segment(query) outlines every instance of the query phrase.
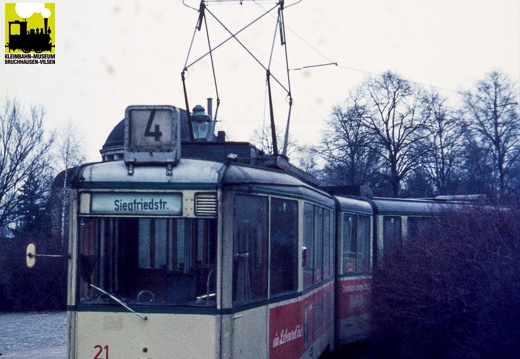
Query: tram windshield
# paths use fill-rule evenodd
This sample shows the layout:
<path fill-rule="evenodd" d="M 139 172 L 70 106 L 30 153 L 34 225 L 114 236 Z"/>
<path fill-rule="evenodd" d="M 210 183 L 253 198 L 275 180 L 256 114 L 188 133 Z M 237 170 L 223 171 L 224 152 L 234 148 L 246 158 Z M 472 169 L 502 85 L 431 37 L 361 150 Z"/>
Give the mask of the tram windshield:
<path fill-rule="evenodd" d="M 187 306 L 215 306 L 216 256 L 216 220 L 212 219 L 118 218 L 89 218 L 80 219 L 79 237 L 80 243 L 79 247 L 80 303 L 87 304 L 106 304 L 113 301 L 106 295 L 89 284 L 98 287 L 130 305 Z"/>

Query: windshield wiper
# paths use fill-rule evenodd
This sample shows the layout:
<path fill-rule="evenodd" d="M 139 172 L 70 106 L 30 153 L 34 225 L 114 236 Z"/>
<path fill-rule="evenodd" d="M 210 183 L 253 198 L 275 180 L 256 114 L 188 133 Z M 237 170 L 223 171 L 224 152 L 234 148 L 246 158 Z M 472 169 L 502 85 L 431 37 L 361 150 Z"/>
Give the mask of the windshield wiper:
<path fill-rule="evenodd" d="M 137 316 L 143 320 L 147 320 L 148 318 L 142 314 L 138 313 L 131 308 L 122 301 L 116 297 L 102 289 L 92 284 L 89 286 L 104 294 L 108 296 L 123 307 Z"/>

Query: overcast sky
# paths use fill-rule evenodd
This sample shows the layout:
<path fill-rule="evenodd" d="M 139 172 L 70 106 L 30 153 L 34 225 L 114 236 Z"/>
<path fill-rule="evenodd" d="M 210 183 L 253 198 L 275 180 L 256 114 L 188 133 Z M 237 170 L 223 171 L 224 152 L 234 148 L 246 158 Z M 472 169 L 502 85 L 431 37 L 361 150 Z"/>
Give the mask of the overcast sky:
<path fill-rule="evenodd" d="M 369 75 L 376 75 L 388 70 L 396 72 L 406 79 L 436 88 L 445 95 L 454 98 L 459 90 L 468 88 L 492 70 L 502 71 L 516 81 L 520 79 L 520 2 L 516 0 L 304 0 L 295 5 L 286 0 L 285 18 L 290 69 L 329 63 L 339 64 L 290 71 L 292 96 L 294 100 L 291 122 L 291 136 L 302 144 L 317 144 L 324 121 L 334 105 L 338 104 Z M 18 99 L 24 106 L 39 105 L 46 107 L 49 128 L 57 128 L 72 120 L 85 138 L 88 161 L 100 160 L 99 151 L 110 131 L 123 118 L 126 106 L 136 104 L 171 104 L 184 108 L 181 73 L 186 61 L 198 14 L 178 0 L 131 1 L 99 0 L 55 0 L 56 29 L 54 36 L 56 65 L 7 65 L 0 62 L 0 96 Z M 221 107 L 219 111 L 217 129 L 225 130 L 231 140 L 246 141 L 268 120 L 265 98 L 265 70 L 232 41 L 213 52 Z M 275 1 L 261 1 L 257 4 L 246 1 L 241 5 L 228 1 L 223 4 L 209 3 L 209 9 L 231 30 L 238 30 L 263 10 L 273 6 Z M 215 97 L 215 87 L 208 58 L 188 68 L 187 85 L 190 107 L 198 103 L 205 106 L 207 97 Z M 238 36 L 267 66 L 274 32 L 275 11 Z M 285 94 L 278 89 L 274 91 L 278 131 L 284 131 L 287 114 Z M 273 74 L 285 81 L 283 54 L 277 38 L 272 63 Z M 208 49 L 205 31 L 197 33 L 188 64 Z M 227 36 L 208 15 L 211 42 L 214 46 Z M 191 6 L 198 7 L 198 0 L 184 0 Z M 5 18 L 3 5 L 0 17 Z"/>

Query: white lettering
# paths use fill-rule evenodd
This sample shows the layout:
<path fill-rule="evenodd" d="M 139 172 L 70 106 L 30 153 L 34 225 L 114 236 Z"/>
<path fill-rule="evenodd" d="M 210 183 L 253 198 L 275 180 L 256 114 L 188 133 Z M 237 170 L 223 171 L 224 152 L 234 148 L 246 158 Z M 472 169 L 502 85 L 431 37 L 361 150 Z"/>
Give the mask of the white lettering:
<path fill-rule="evenodd" d="M 151 200 L 135 199 L 132 201 L 126 201 L 123 199 L 118 199 L 114 200 L 114 211 L 119 212 L 129 212 L 152 211 L 161 211 L 168 210 L 167 202 L 162 199 L 158 199 L 152 198 Z"/>
<path fill-rule="evenodd" d="M 141 194 L 119 193 L 92 193 L 91 213 L 110 214 L 143 214 L 147 215 L 158 214 L 171 214 L 178 215 L 182 213 L 182 194 L 178 193 L 160 194 Z"/>
<path fill-rule="evenodd" d="M 297 339 L 303 337 L 303 328 L 298 324 L 293 330 L 285 329 L 283 329 L 279 335 L 277 334 L 273 340 L 272 347 L 274 348 L 285 344 L 289 342 Z"/>

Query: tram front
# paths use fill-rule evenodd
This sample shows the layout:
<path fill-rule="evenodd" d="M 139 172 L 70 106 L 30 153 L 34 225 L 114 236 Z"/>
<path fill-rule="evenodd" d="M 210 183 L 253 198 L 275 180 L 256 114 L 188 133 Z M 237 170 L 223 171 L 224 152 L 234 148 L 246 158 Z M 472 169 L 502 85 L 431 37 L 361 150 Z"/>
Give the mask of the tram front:
<path fill-rule="evenodd" d="M 176 108 L 169 106 L 132 106 L 127 109 L 124 124 L 124 158 L 83 166 L 77 170 L 72 188 L 70 230 L 72 260 L 69 269 L 69 358 L 219 358 L 219 334 L 220 320 L 217 314 L 219 294 L 219 269 L 217 260 L 219 249 L 219 177 L 224 167 L 223 163 L 191 159 L 180 159 L 180 115 Z"/>

